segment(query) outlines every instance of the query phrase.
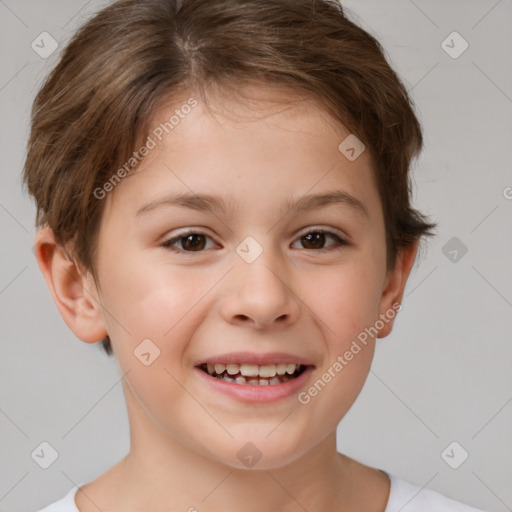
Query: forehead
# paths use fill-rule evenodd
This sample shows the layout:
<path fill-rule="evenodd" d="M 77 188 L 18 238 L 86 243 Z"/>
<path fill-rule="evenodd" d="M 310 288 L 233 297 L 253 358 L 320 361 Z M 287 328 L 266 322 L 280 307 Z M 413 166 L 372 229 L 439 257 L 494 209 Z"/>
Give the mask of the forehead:
<path fill-rule="evenodd" d="M 107 198 L 110 207 L 119 201 L 128 203 L 140 210 L 142 199 L 156 199 L 166 192 L 206 192 L 224 197 L 232 211 L 242 198 L 236 193 L 244 180 L 251 180 L 253 195 L 263 201 L 277 199 L 280 190 L 282 203 L 289 205 L 292 197 L 305 194 L 310 188 L 312 193 L 342 185 L 348 193 L 359 196 L 362 202 L 378 205 L 371 156 L 366 150 L 354 161 L 350 161 L 340 152 L 339 145 L 351 135 L 347 127 L 340 123 L 314 98 L 285 88 L 265 85 L 252 85 L 240 89 L 231 95 L 219 90 L 208 94 L 206 104 L 199 94 L 187 93 L 160 107 L 152 116 L 149 135 L 156 143 L 137 168 L 126 177 Z"/>

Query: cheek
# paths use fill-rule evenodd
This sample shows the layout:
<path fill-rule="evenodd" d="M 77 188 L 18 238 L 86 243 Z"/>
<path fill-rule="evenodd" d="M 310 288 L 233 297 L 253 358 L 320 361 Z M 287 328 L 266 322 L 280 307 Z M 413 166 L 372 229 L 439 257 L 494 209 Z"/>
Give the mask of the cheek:
<path fill-rule="evenodd" d="M 331 340 L 332 346 L 341 351 L 366 328 L 374 324 L 378 316 L 381 293 L 380 285 L 381 277 L 380 269 L 362 256 L 360 258 L 349 261 L 335 269 L 331 267 L 315 273 L 308 282 L 304 281 L 302 291 L 298 293 L 304 296 L 304 301 L 316 314 L 319 326 L 323 329 L 326 339 Z"/>
<path fill-rule="evenodd" d="M 105 317 L 113 343 L 117 342 L 120 350 L 132 352 L 144 339 L 149 339 L 159 348 L 161 355 L 172 354 L 172 360 L 176 361 L 176 356 L 191 335 L 191 320 L 200 309 L 199 301 L 211 286 L 208 279 L 203 279 L 200 274 L 178 267 L 174 268 L 161 262 L 147 261 L 142 257 L 113 258 L 109 261 L 117 262 L 103 266 L 103 303 L 105 307 Z"/>
<path fill-rule="evenodd" d="M 323 284 L 324 293 L 317 291 L 312 299 L 313 309 L 319 319 L 318 324 L 322 328 L 325 347 L 325 354 L 315 380 L 310 387 L 303 390 L 299 398 L 299 402 L 309 408 L 313 416 L 322 420 L 318 422 L 318 429 L 335 429 L 338 423 L 351 408 L 362 389 L 369 373 L 374 354 L 375 338 L 371 330 L 378 316 L 379 293 L 375 283 L 375 276 L 368 266 L 351 265 L 337 273 L 331 273 L 327 279 L 319 281 Z"/>
<path fill-rule="evenodd" d="M 185 383 L 184 366 L 184 357 L 188 343 L 201 320 L 202 311 L 199 300 L 212 285 L 190 272 L 171 270 L 169 266 L 152 265 L 146 266 L 139 263 L 138 265 L 111 267 L 108 280 L 110 293 L 106 306 L 116 320 L 110 319 L 111 339 L 118 362 L 123 372 L 129 372 L 127 379 L 130 383 L 133 391 L 152 413 L 159 414 L 162 410 L 162 405 L 173 403 L 175 407 L 190 407 L 194 405 L 179 383 Z"/>
<path fill-rule="evenodd" d="M 336 270 L 327 269 L 324 274 L 316 272 L 314 281 L 309 282 L 310 293 L 308 300 L 322 330 L 326 346 L 326 354 L 316 380 L 312 388 L 305 390 L 304 401 L 311 401 L 321 417 L 324 413 L 335 424 L 350 408 L 359 394 L 367 378 L 373 358 L 375 345 L 375 332 L 371 329 L 378 318 L 380 291 L 381 268 L 368 257 L 361 255 L 359 259 L 350 260 Z M 322 394 L 322 399 L 315 399 Z"/>

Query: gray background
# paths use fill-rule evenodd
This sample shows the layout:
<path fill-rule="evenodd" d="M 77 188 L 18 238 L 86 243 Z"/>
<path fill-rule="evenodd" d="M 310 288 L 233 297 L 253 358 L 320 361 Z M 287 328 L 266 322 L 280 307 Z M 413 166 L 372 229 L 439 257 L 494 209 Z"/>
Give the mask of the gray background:
<path fill-rule="evenodd" d="M 512 510 L 512 386 L 510 329 L 512 313 L 512 188 L 512 0 L 494 0 L 353 0 L 344 2 L 358 23 L 377 36 L 414 98 L 425 132 L 426 147 L 414 170 L 414 205 L 440 223 L 438 238 L 427 242 L 413 269 L 404 297 L 404 308 L 390 337 L 379 340 L 371 373 L 360 396 L 338 428 L 339 450 L 365 463 L 474 506 L 498 512 Z M 83 344 L 67 329 L 54 304 L 33 255 L 34 205 L 21 188 L 20 177 L 28 133 L 30 105 L 44 76 L 56 62 L 60 50 L 77 26 L 105 3 L 81 0 L 0 0 L 0 32 L 2 51 L 0 75 L 1 134 L 0 247 L 0 333 L 2 352 L 0 365 L 0 511 L 34 510 L 62 497 L 73 485 L 93 480 L 124 456 L 129 448 L 128 422 L 118 368 L 96 345 Z M 59 42 L 59 50 L 45 60 L 33 51 L 30 43 L 45 30 Z M 30 455 L 45 440 L 58 451 L 58 459 L 47 469 L 40 468 Z M 457 470 L 448 466 L 440 453 L 454 440 L 470 455 Z M 469 43 L 469 48 L 455 60 L 440 45 L 455 30 Z M 456 463 L 462 448 L 448 453 Z M 451 261 L 449 251 L 458 250 L 458 261 Z M 448 39 L 455 52 L 462 41 Z M 469 249 L 461 258 L 461 243 Z"/>

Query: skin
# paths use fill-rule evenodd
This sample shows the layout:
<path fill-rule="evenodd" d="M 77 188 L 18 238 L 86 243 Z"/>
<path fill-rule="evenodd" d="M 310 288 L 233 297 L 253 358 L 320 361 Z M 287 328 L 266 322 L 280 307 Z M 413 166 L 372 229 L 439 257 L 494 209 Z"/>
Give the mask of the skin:
<path fill-rule="evenodd" d="M 211 110 L 200 103 L 107 197 L 99 235 L 97 259 L 98 285 L 89 273 L 82 275 L 57 244 L 49 227 L 39 231 L 36 237 L 37 260 L 63 319 L 78 338 L 90 344 L 100 341 L 108 332 L 122 375 L 130 425 L 131 447 L 129 454 L 105 474 L 82 488 L 75 498 L 79 510 L 150 510 L 251 511 L 269 510 L 317 512 L 331 510 L 383 512 L 389 496 L 389 480 L 384 474 L 336 451 L 336 428 L 362 389 L 370 369 L 377 338 L 369 338 L 367 345 L 305 406 L 294 396 L 269 404 L 246 404 L 209 389 L 192 368 L 196 360 L 227 352 L 287 352 L 308 358 L 316 366 L 304 389 L 308 388 L 350 347 L 353 340 L 400 301 L 417 252 L 417 243 L 401 251 L 394 269 L 386 270 L 384 219 L 368 151 L 351 163 L 337 148 L 350 132 L 331 118 L 311 99 L 285 104 L 291 92 L 257 85 L 244 88 L 248 101 L 211 93 Z M 176 206 L 163 206 L 137 218 L 136 211 L 143 205 L 171 192 L 213 193 L 239 202 L 225 214 L 198 211 Z M 368 218 L 347 205 L 334 205 L 303 212 L 289 212 L 283 207 L 286 198 L 341 189 L 358 198 L 367 207 Z M 198 239 L 203 251 L 192 251 L 184 238 L 175 243 L 181 254 L 159 245 L 190 227 L 207 236 Z M 314 245 L 300 237 L 316 228 L 327 229 L 350 241 L 329 251 L 320 249 L 337 244 L 330 236 Z M 248 264 L 235 250 L 248 235 L 254 238 L 264 250 L 254 262 Z M 160 356 L 147 367 L 132 352 L 147 337 L 160 349 Z M 263 454 L 252 470 L 245 467 L 235 454 L 249 441 Z M 182 102 L 156 112 L 154 126 L 167 119 Z M 379 330 L 378 339 L 389 335 L 394 323 L 391 319 Z M 271 96 L 275 103 L 263 102 Z"/>

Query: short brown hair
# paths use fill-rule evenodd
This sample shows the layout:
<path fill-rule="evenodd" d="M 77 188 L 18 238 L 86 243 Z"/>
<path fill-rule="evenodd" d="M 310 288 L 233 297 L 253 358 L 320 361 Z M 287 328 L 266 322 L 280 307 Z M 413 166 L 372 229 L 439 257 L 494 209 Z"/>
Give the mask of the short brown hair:
<path fill-rule="evenodd" d="M 340 3 L 331 0 L 118 0 L 99 12 L 74 35 L 34 101 L 31 130 L 23 179 L 37 206 L 36 227 L 48 225 L 61 245 L 68 245 L 78 266 L 95 277 L 97 238 L 104 202 L 95 198 L 93 191 L 109 180 L 115 170 L 129 159 L 137 145 L 147 137 L 150 118 L 161 105 L 187 91 L 204 92 L 212 85 L 235 88 L 250 81 L 286 86 L 318 101 L 330 115 L 343 124 L 370 149 L 385 219 L 388 269 L 394 266 L 399 249 L 433 234 L 436 223 L 431 223 L 410 204 L 411 186 L 409 172 L 411 161 L 422 149 L 422 131 L 406 89 L 387 61 L 382 48 L 374 37 L 348 19 Z M 106 354 L 112 354 L 109 337 L 102 341 Z"/>

